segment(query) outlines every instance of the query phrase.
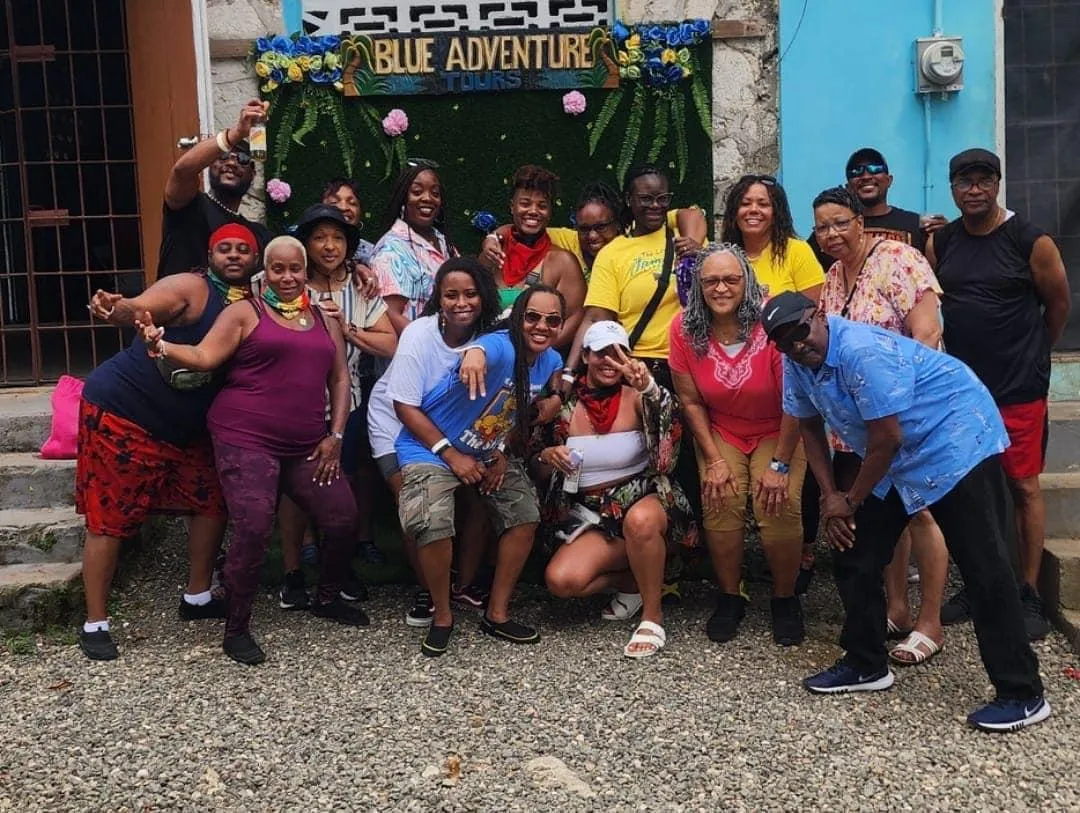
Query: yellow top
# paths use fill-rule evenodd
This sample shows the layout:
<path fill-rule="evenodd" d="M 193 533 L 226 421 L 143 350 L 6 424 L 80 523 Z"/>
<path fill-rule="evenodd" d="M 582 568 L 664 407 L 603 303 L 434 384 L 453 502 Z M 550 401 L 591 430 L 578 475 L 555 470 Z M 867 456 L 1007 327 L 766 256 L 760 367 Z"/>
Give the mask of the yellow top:
<path fill-rule="evenodd" d="M 548 227 L 547 232 L 554 246 L 572 253 L 577 259 L 583 271 L 588 271 L 584 256 L 581 250 L 579 238 L 575 229 L 567 227 Z M 667 217 L 668 225 L 673 231 L 677 229 L 677 221 L 678 209 L 669 210 Z"/>
<path fill-rule="evenodd" d="M 632 333 L 644 309 L 655 293 L 662 269 L 666 246 L 666 234 L 663 228 L 647 235 L 636 237 L 619 236 L 601 250 L 594 263 L 584 306 L 604 308 L 617 314 L 616 318 L 628 333 Z M 633 351 L 634 356 L 667 359 L 669 347 L 669 327 L 675 316 L 681 311 L 674 274 L 672 274 L 665 295 Z"/>
<path fill-rule="evenodd" d="M 757 258 L 751 261 L 759 283 L 768 286 L 769 297 L 788 291 L 804 291 L 824 283 L 824 272 L 808 243 L 802 240 L 789 238 L 783 263 L 778 263 L 774 257 L 771 242 Z"/>

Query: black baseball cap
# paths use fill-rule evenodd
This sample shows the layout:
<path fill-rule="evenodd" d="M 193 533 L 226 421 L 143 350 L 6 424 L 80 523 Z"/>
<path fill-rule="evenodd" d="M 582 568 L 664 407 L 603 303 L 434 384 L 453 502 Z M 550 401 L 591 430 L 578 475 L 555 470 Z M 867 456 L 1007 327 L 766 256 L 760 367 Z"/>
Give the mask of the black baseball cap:
<path fill-rule="evenodd" d="M 788 291 L 780 294 L 768 300 L 764 304 L 760 321 L 767 335 L 771 338 L 777 329 L 800 321 L 808 311 L 816 308 L 816 304 L 802 293 Z"/>
<path fill-rule="evenodd" d="M 999 178 L 1001 177 L 1001 167 L 1000 160 L 996 154 L 985 149 L 979 148 L 971 148 L 956 155 L 949 161 L 949 180 L 951 181 L 958 175 L 968 170 L 977 169 L 991 172 Z"/>
<path fill-rule="evenodd" d="M 855 151 L 849 158 L 845 167 L 845 176 L 849 173 L 854 166 L 867 163 L 874 164 L 879 164 L 885 167 L 885 172 L 888 173 L 888 165 L 882 153 L 874 148 L 868 147 L 864 147 Z"/>
<path fill-rule="evenodd" d="M 355 254 L 360 238 L 360 232 L 354 225 L 349 223 L 339 209 L 334 206 L 326 204 L 316 204 L 309 207 L 304 211 L 295 225 L 293 235 L 305 244 L 318 225 L 329 222 L 340 228 L 345 235 L 347 246 L 347 258 L 351 258 Z"/>

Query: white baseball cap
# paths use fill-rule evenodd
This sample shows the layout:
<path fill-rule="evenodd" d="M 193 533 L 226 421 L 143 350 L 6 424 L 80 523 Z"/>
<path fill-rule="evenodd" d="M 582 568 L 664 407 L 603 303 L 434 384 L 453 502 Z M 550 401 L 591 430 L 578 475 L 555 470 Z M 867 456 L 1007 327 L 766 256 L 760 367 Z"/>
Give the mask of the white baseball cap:
<path fill-rule="evenodd" d="M 619 345 L 629 351 L 629 338 L 627 332 L 618 322 L 607 320 L 596 322 L 589 327 L 584 336 L 581 348 L 593 351 L 600 351 L 612 345 Z"/>

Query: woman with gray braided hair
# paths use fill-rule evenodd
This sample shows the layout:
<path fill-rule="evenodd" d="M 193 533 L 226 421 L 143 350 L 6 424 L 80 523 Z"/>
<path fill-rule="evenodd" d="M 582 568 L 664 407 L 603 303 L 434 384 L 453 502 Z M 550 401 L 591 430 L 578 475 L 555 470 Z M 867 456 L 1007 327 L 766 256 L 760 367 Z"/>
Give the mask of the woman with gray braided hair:
<path fill-rule="evenodd" d="M 752 497 L 753 510 L 773 579 L 771 611 L 774 642 L 782 646 L 799 645 L 805 636 L 801 605 L 794 589 L 802 547 L 801 492 L 807 464 L 798 436 L 798 421 L 782 413 L 782 356 L 768 340 L 759 322 L 763 308 L 767 309 L 767 288 L 760 284 L 743 249 L 726 242 L 704 249 L 697 259 L 685 309 L 671 324 L 669 365 L 686 422 L 697 444 L 706 540 L 720 589 L 716 608 L 707 625 L 708 638 L 719 643 L 734 639 L 749 602 L 740 589 L 748 495 Z"/>

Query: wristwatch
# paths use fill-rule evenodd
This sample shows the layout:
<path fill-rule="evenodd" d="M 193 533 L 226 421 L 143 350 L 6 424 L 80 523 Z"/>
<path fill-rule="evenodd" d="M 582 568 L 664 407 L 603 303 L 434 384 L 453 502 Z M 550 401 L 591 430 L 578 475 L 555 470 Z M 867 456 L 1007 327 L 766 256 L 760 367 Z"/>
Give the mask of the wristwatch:
<path fill-rule="evenodd" d="M 860 505 L 860 503 L 853 502 L 849 495 L 845 493 L 844 495 L 844 499 L 849 509 L 853 512 L 857 511 Z"/>
<path fill-rule="evenodd" d="M 774 458 L 769 462 L 769 468 L 773 471 L 785 475 L 790 472 L 790 465 Z"/>

